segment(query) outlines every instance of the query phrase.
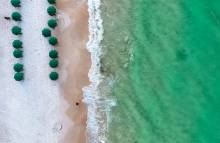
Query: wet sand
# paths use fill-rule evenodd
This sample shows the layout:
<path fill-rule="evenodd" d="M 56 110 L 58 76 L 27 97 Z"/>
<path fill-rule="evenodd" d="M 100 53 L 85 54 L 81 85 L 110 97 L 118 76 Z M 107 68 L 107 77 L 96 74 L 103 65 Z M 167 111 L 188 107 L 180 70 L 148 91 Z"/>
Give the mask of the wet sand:
<path fill-rule="evenodd" d="M 74 0 L 59 0 L 57 3 L 57 7 L 59 11 L 58 16 L 59 22 L 59 26 L 56 30 L 56 34 L 58 38 L 59 42 L 59 48 L 58 46 L 60 66 L 59 68 L 61 77 L 60 82 L 61 89 L 63 102 L 61 104 L 61 111 L 63 112 L 62 123 L 62 130 L 60 143 L 86 143 L 86 127 L 87 113 L 87 109 L 86 105 L 82 101 L 83 96 L 82 89 L 83 87 L 89 84 L 88 74 L 91 64 L 90 54 L 88 52 L 86 48 L 86 44 L 88 40 L 88 19 L 87 0 L 82 1 Z M 77 102 L 80 105 L 76 105 Z"/>

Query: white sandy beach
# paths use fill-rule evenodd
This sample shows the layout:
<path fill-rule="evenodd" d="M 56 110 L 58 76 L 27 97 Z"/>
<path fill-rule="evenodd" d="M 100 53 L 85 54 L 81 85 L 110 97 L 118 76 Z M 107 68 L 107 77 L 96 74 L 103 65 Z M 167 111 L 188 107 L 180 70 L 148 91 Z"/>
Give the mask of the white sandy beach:
<path fill-rule="evenodd" d="M 93 99 L 92 94 L 96 95 L 96 91 L 99 81 L 99 71 L 97 55 L 101 50 L 97 50 L 101 39 L 102 31 L 97 31 L 101 26 L 101 21 L 95 21 L 95 19 L 100 17 L 98 9 L 95 4 L 97 2 L 99 6 L 99 0 L 84 0 L 80 1 L 76 0 L 61 0 L 57 2 L 58 13 L 57 16 L 59 23 L 53 34 L 58 37 L 59 44 L 55 47 L 59 52 L 59 59 L 60 65 L 58 69 L 60 76 L 59 81 L 51 81 L 48 76 L 52 70 L 48 64 L 50 60 L 48 54 L 52 47 L 48 44 L 48 40 L 41 35 L 41 30 L 47 26 L 47 20 L 50 18 L 47 13 L 46 10 L 49 5 L 46 0 L 22 0 L 22 7 L 18 9 L 13 8 L 8 0 L 2 0 L 0 7 L 0 63 L 1 67 L 0 74 L 1 75 L 0 84 L 1 89 L 0 96 L 0 126 L 0 143 L 81 143 L 90 142 L 94 143 L 103 142 L 102 130 L 106 130 L 98 127 L 97 120 L 95 116 L 96 106 L 93 102 L 98 96 Z M 23 40 L 23 45 L 24 57 L 19 60 L 14 58 L 12 54 L 13 50 L 11 43 L 17 38 Z M 13 66 L 16 62 L 20 62 L 24 64 L 25 81 L 18 82 L 13 79 L 14 73 Z M 22 22 L 18 23 L 11 20 L 4 19 L 4 16 L 10 16 L 14 10 L 20 11 L 22 15 Z M 23 36 L 12 36 L 11 29 L 15 25 L 20 25 L 23 31 Z M 92 18 L 89 20 L 88 7 L 87 3 L 93 7 L 89 9 Z M 93 63 L 91 68 L 91 58 L 89 53 L 86 48 L 88 48 L 92 54 Z M 86 102 L 89 106 L 89 113 L 87 110 Z M 90 32 L 90 40 L 87 45 L 89 35 Z M 84 97 L 82 89 L 85 85 L 84 92 Z M 92 10 L 96 11 L 93 16 Z M 90 29 L 88 26 L 88 20 L 90 24 Z M 90 79 L 87 76 L 89 71 Z M 92 131 L 93 123 L 95 128 Z M 92 84 L 88 86 L 90 80 Z"/>
<path fill-rule="evenodd" d="M 87 113 L 87 109 L 86 105 L 82 102 L 83 96 L 82 88 L 89 84 L 88 74 L 91 64 L 90 55 L 86 48 L 86 44 L 88 41 L 88 15 L 87 0 L 77 1 L 79 0 L 61 0 L 57 2 L 57 6 L 59 10 L 59 16 L 58 14 L 59 22 L 59 26 L 56 31 L 56 33 L 60 42 L 59 44 L 60 62 L 60 70 L 62 78 L 60 81 L 62 95 L 64 99 L 61 106 L 62 113 L 65 113 L 62 115 L 63 129 L 63 134 L 60 139 L 61 143 L 86 143 L 86 129 Z M 76 105 L 77 102 L 80 105 Z"/>
<path fill-rule="evenodd" d="M 47 25 L 48 16 L 46 12 L 46 9 L 48 5 L 44 0 L 35 0 L 31 1 L 27 0 L 22 0 L 22 7 L 16 10 L 21 11 L 23 21 L 19 24 L 23 30 L 23 36 L 13 36 L 11 32 L 11 27 L 18 24 L 11 20 L 4 19 L 4 16 L 10 16 L 15 9 L 10 4 L 9 0 L 2 0 L 0 6 L 0 38 L 0 63 L 1 67 L 0 73 L 1 77 L 0 82 L 1 89 L 0 96 L 0 103 L 1 107 L 0 112 L 0 123 L 1 127 L 0 132 L 0 143 L 53 143 L 57 142 L 60 133 L 58 130 L 60 122 L 60 104 L 59 100 L 60 96 L 59 87 L 57 82 L 53 82 L 47 77 L 51 70 L 48 65 L 49 60 L 48 53 L 51 48 L 46 39 L 42 37 L 41 32 L 42 28 Z M 20 60 L 15 59 L 12 54 L 13 48 L 11 44 L 13 40 L 18 38 L 23 41 L 24 57 Z M 12 65 L 19 61 L 24 64 L 25 72 L 25 80 L 21 82 L 17 82 L 13 79 L 14 73 Z"/>

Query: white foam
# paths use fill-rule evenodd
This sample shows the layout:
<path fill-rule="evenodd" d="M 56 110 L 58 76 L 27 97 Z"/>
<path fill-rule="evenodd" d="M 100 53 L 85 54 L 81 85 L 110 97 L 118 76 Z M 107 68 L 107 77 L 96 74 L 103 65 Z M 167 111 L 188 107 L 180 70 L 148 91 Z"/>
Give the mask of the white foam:
<path fill-rule="evenodd" d="M 100 72 L 100 62 L 101 48 L 100 44 L 103 38 L 103 32 L 104 32 L 102 24 L 101 13 L 100 9 L 101 1 L 99 0 L 88 0 L 89 23 L 89 40 L 87 44 L 87 48 L 91 55 L 92 64 L 90 70 L 88 74 L 91 84 L 88 86 L 83 88 L 84 95 L 84 99 L 83 100 L 88 106 L 87 132 L 87 142 L 90 143 L 105 143 L 107 139 L 106 136 L 107 130 L 108 112 L 109 114 L 111 107 L 115 104 L 112 99 L 107 99 L 106 97 L 101 95 L 99 88 L 99 86 L 103 79 L 103 77 Z"/>

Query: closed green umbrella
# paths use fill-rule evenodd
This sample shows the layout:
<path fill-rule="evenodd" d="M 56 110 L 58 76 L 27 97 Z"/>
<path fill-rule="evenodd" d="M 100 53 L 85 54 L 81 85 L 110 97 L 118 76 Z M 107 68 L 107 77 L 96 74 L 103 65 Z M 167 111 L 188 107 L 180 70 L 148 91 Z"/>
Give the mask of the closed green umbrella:
<path fill-rule="evenodd" d="M 18 26 L 14 26 L 14 28 L 13 26 L 11 30 L 14 35 L 21 35 L 22 33 L 22 29 Z"/>
<path fill-rule="evenodd" d="M 17 48 L 22 48 L 22 41 L 18 40 L 14 40 L 12 44 L 14 48 L 19 49 Z"/>
<path fill-rule="evenodd" d="M 56 4 L 56 0 L 47 0 L 48 2 L 48 3 L 52 4 Z"/>
<path fill-rule="evenodd" d="M 19 58 L 23 57 L 23 52 L 21 50 L 15 49 L 17 50 L 14 50 L 13 54 L 15 58 Z"/>
<path fill-rule="evenodd" d="M 55 16 L 56 14 L 56 8 L 53 6 L 49 6 L 47 9 L 48 14 L 51 16 Z"/>
<path fill-rule="evenodd" d="M 52 58 L 57 58 L 58 57 L 58 53 L 57 50 L 51 50 L 49 53 L 49 57 Z"/>
<path fill-rule="evenodd" d="M 51 30 L 48 28 L 44 28 L 42 31 L 42 35 L 45 37 L 50 37 L 51 35 Z"/>
<path fill-rule="evenodd" d="M 55 45 L 59 42 L 58 41 L 56 37 L 53 36 L 49 38 L 49 43 L 54 46 Z"/>
<path fill-rule="evenodd" d="M 16 63 L 13 68 L 15 68 L 13 69 L 17 72 L 19 72 L 23 71 L 23 64 L 17 63 Z"/>
<path fill-rule="evenodd" d="M 13 20 L 17 21 L 21 21 L 21 17 L 22 17 L 20 13 L 18 12 L 13 12 L 11 16 Z"/>
<path fill-rule="evenodd" d="M 59 77 L 58 73 L 56 72 L 51 72 L 49 76 L 51 80 L 57 80 Z"/>
<path fill-rule="evenodd" d="M 54 59 L 52 59 L 49 63 L 50 67 L 52 68 L 56 68 L 57 67 L 59 63 L 58 64 L 58 60 Z"/>
<path fill-rule="evenodd" d="M 57 21 L 55 19 L 52 19 L 48 20 L 48 25 L 49 27 L 54 29 L 57 25 Z"/>
<path fill-rule="evenodd" d="M 19 0 L 11 0 L 11 4 L 15 7 L 20 7 L 21 1 Z"/>
<path fill-rule="evenodd" d="M 16 74 L 15 72 L 14 78 L 16 81 L 20 81 L 24 79 L 24 73 L 18 72 Z"/>

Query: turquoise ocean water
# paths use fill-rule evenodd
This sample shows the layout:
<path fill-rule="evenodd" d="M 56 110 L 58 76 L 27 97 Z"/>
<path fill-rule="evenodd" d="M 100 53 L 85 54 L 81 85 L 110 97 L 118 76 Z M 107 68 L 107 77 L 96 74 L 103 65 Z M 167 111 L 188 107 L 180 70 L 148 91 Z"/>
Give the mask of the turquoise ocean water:
<path fill-rule="evenodd" d="M 102 65 L 101 70 L 104 75 L 114 81 L 111 94 L 106 94 L 117 100 L 117 105 L 112 108 L 108 130 L 108 143 L 220 143 L 220 38 L 220 0 L 119 0 L 103 0 L 101 6 L 104 30 L 104 39 L 101 44 L 103 53 L 101 60 Z M 107 88 L 102 88 L 104 94 Z"/>

